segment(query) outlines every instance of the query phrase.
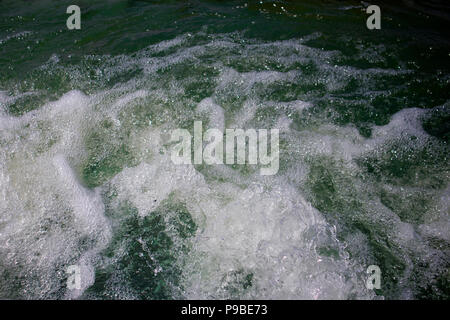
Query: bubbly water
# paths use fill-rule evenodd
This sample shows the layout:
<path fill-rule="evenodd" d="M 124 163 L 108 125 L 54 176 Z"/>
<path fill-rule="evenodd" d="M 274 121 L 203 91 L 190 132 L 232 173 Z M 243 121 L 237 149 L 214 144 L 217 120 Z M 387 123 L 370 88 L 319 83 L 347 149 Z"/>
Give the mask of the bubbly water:
<path fill-rule="evenodd" d="M 211 298 L 264 299 L 377 299 L 448 298 L 450 291 L 449 149 L 450 47 L 448 7 L 434 2 L 395 6 L 382 4 L 382 30 L 367 30 L 365 3 L 356 1 L 300 2 L 250 1 L 246 2 L 182 1 L 77 1 L 81 9 L 81 30 L 66 30 L 66 9 L 72 1 L 1 1 L 0 14 L 0 298 L 84 299 L 202 299 Z M 280 169 L 275 176 L 261 176 L 256 165 L 174 165 L 171 160 L 170 132 L 178 127 L 192 130 L 195 119 L 215 128 L 278 128 L 280 132 Z M 382 273 L 380 290 L 366 289 L 367 266 L 378 265 Z M 73 264 L 81 269 L 81 288 L 72 290 L 67 287 L 67 268 Z"/>

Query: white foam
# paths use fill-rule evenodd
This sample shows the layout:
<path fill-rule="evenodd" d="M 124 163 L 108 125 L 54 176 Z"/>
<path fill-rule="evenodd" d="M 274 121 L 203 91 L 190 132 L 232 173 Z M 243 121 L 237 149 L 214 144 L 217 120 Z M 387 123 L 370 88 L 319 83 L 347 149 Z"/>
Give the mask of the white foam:
<path fill-rule="evenodd" d="M 327 52 L 303 45 L 305 39 L 264 43 L 252 41 L 245 45 L 239 42 L 239 34 L 222 35 L 191 47 L 187 35 L 143 49 L 134 56 L 90 56 L 85 59 L 100 61 L 105 81 L 124 72 L 143 70 L 142 75 L 88 97 L 80 91 L 70 91 L 57 100 L 19 117 L 8 116 L 5 106 L 13 101 L 4 92 L 0 96 L 3 112 L 0 116 L 0 142 L 5 151 L 0 154 L 0 231 L 1 261 L 7 261 L 9 268 L 24 266 L 24 277 L 37 273 L 40 281 L 28 285 L 26 297 L 47 297 L 60 290 L 60 274 L 68 264 L 78 264 L 82 271 L 82 289 L 73 292 L 62 290 L 64 298 L 77 298 L 95 281 L 94 272 L 101 250 L 107 246 L 111 237 L 110 222 L 104 215 L 102 192 L 112 189 L 117 195 L 111 206 L 127 203 L 136 208 L 140 216 L 146 216 L 171 196 L 184 203 L 198 226 L 191 251 L 183 268 L 183 288 L 187 298 L 228 298 L 227 284 L 233 271 L 253 273 L 253 285 L 246 290 L 240 289 L 241 298 L 293 299 L 373 298 L 373 292 L 367 291 L 364 284 L 365 266 L 371 251 L 363 234 L 354 234 L 343 244 L 336 238 L 336 227 L 307 201 L 305 191 L 312 160 L 328 158 L 339 164 L 339 173 L 351 180 L 352 196 L 363 204 L 356 214 L 370 225 L 381 225 L 392 244 L 423 257 L 430 248 L 420 242 L 420 236 L 430 235 L 449 240 L 446 216 L 449 190 L 442 193 L 437 207 L 416 231 L 413 225 L 405 222 L 373 196 L 382 185 L 374 181 L 360 180 L 361 169 L 354 160 L 402 136 L 416 135 L 420 144 L 430 138 L 422 129 L 419 118 L 425 111 L 408 108 L 395 114 L 387 126 L 374 126 L 372 138 L 363 138 L 354 126 L 322 124 L 300 131 L 291 129 L 291 114 L 300 114 L 314 103 L 297 97 L 289 102 L 266 101 L 255 93 L 257 88 L 280 82 L 324 84 L 330 92 L 344 87 L 351 77 L 370 82 L 373 74 L 398 74 L 397 70 L 367 70 L 331 65 L 332 58 L 340 56 L 338 52 Z M 284 133 L 281 137 L 287 148 L 280 157 L 283 163 L 278 175 L 266 178 L 252 172 L 244 174 L 228 166 L 211 167 L 209 172 L 190 165 L 174 165 L 170 159 L 170 150 L 164 138 L 175 122 L 168 108 L 155 116 L 165 124 L 160 127 L 127 125 L 119 121 L 119 115 L 126 119 L 129 105 L 143 102 L 147 108 L 155 108 L 152 98 L 159 99 L 185 117 L 192 115 L 185 104 L 193 102 L 183 93 L 183 80 L 170 80 L 170 84 L 153 83 L 158 71 L 182 63 L 200 63 L 202 54 L 223 51 L 226 58 L 254 57 L 278 62 L 288 69 L 298 62 L 316 64 L 318 73 L 308 78 L 299 70 L 238 72 L 220 59 L 209 65 L 219 71 L 214 92 L 197 105 L 197 114 L 206 113 L 210 118 L 211 126 L 223 130 L 224 126 L 244 128 L 254 121 L 258 108 L 275 105 L 279 116 L 272 122 Z M 124 139 L 137 163 L 125 167 L 105 184 L 90 191 L 83 185 L 79 173 L 87 158 L 86 137 L 106 118 L 114 119 L 115 126 L 104 139 Z M 234 114 L 228 114 L 220 101 L 221 94 L 233 96 L 245 95 L 245 99 Z M 83 77 L 83 69 L 63 69 L 56 55 L 42 69 L 67 71 L 74 81 Z M 358 247 L 363 256 L 350 258 L 346 250 L 348 246 Z M 328 256 L 317 252 L 323 247 L 333 249 L 336 255 Z M 89 248 L 79 249 L 84 238 L 91 242 Z M 123 288 L 122 296 L 133 297 L 133 293 Z M 150 56 L 170 49 L 166 56 Z M 337 190 L 338 196 L 346 196 L 346 190 Z"/>
<path fill-rule="evenodd" d="M 77 293 L 67 293 L 72 297 L 77 297 L 89 286 L 93 283 L 93 260 L 87 256 L 94 256 L 110 241 L 110 225 L 103 215 L 104 207 L 99 191 L 90 191 L 83 187 L 74 170 L 69 163 L 68 158 L 78 158 L 84 153 L 81 149 L 83 131 L 89 112 L 89 98 L 79 92 L 72 91 L 55 101 L 17 118 L 9 116 L 1 118 L 2 144 L 6 146 L 6 152 L 2 152 L 0 176 L 2 201 L 0 218 L 3 224 L 0 233 L 3 251 L 8 257 L 6 268 L 21 266 L 23 275 L 39 273 L 38 281 L 27 282 L 23 297 L 49 297 L 62 289 L 60 281 L 69 265 L 80 263 L 83 272 L 82 289 Z M 81 255 L 79 246 L 82 239 L 87 239 L 96 245 Z M 9 289 L 6 285 L 3 289 L 3 295 Z"/>
<path fill-rule="evenodd" d="M 225 125 L 225 120 L 224 111 L 222 107 L 215 103 L 213 101 L 211 98 L 205 98 L 199 103 L 197 107 L 197 111 L 201 113 L 204 112 L 208 114 L 209 116 L 210 121 L 209 128 L 215 128 L 220 130 L 224 133 Z"/>
<path fill-rule="evenodd" d="M 200 299 L 213 296 L 220 297 L 226 294 L 220 286 L 223 275 L 242 268 L 253 272 L 255 276 L 254 289 L 247 293 L 247 298 L 305 298 L 310 299 L 346 297 L 347 291 L 358 290 L 359 297 L 368 296 L 363 287 L 356 289 L 357 283 L 345 281 L 343 274 L 353 274 L 348 267 L 350 263 L 344 255 L 338 260 L 321 258 L 311 247 L 316 240 L 306 240 L 311 229 L 326 233 L 329 227 L 320 214 L 283 178 L 269 179 L 254 175 L 250 179 L 244 179 L 248 185 L 244 187 L 239 187 L 233 183 L 206 182 L 203 176 L 190 165 L 174 166 L 170 162 L 168 153 L 161 154 L 157 153 L 136 167 L 123 169 L 111 182 L 117 195 L 117 204 L 126 201 L 136 208 L 141 216 L 147 215 L 158 207 L 161 202 L 171 194 L 184 203 L 200 228 L 194 240 L 195 245 L 189 256 L 188 263 L 184 266 L 185 292 L 187 298 Z M 317 235 L 320 241 L 331 241 L 339 248 L 340 244 L 335 237 L 323 239 Z"/>

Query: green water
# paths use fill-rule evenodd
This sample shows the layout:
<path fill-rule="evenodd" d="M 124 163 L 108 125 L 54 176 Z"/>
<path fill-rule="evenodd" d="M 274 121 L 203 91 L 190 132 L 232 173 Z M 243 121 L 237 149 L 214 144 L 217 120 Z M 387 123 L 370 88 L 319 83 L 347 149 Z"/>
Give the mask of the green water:
<path fill-rule="evenodd" d="M 274 299 L 448 299 L 450 292 L 449 147 L 450 101 L 450 15 L 448 4 L 430 1 L 399 5 L 381 2 L 382 30 L 367 30 L 365 4 L 355 1 L 76 1 L 81 9 L 81 30 L 66 29 L 66 9 L 74 1 L 0 1 L 0 298 L 39 299 L 204 299 L 209 298 Z M 192 131 L 194 119 L 228 128 L 278 128 L 280 132 L 280 169 L 275 176 L 261 176 L 255 165 L 174 165 L 170 159 L 170 131 L 178 127 Z M 369 290 L 365 284 L 367 266 L 378 265 L 382 273 L 381 289 Z M 66 288 L 69 265 L 80 265 L 82 286 L 78 291 Z"/>

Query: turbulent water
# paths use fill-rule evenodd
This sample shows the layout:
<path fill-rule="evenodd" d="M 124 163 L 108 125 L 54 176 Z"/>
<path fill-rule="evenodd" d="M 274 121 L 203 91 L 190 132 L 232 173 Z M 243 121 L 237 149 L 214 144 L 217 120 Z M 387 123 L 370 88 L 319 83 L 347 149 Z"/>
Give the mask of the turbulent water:
<path fill-rule="evenodd" d="M 0 299 L 196 299 L 217 298 L 260 299 L 448 299 L 450 295 L 449 145 L 450 119 L 450 8 L 443 3 L 407 1 L 394 5 L 381 2 L 382 30 L 367 30 L 367 3 L 355 1 L 242 1 L 76 1 L 81 8 L 81 30 L 66 29 L 66 8 L 75 1 L 31 1 L 5 0 L 0 3 Z M 195 119 L 216 128 L 278 128 L 280 132 L 280 169 L 276 175 L 261 176 L 257 165 L 175 165 L 171 160 L 170 132 L 177 127 L 192 130 Z M 381 289 L 366 288 L 368 265 L 381 267 Z M 73 264 L 81 269 L 81 288 L 72 290 L 67 287 L 67 268 Z"/>

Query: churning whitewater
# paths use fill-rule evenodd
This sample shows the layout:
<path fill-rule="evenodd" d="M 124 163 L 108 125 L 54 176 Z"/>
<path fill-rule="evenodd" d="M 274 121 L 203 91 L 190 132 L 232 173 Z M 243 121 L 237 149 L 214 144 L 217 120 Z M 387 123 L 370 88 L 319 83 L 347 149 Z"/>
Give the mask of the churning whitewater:
<path fill-rule="evenodd" d="M 352 48 L 323 48 L 322 43 L 331 30 L 309 30 L 300 36 L 276 39 L 263 38 L 242 30 L 206 24 L 199 28 L 182 32 L 123 52 L 57 51 L 35 60 L 28 72 L 7 71 L 0 79 L 0 298 L 77 299 L 330 299 L 437 298 L 448 297 L 450 225 L 448 141 L 426 125 L 440 126 L 449 109 L 448 93 L 435 98 L 425 108 L 416 89 L 405 89 L 404 84 L 422 80 L 426 85 L 448 87 L 449 74 L 443 65 L 438 85 L 425 76 L 403 58 L 392 57 L 401 49 L 397 42 L 374 44 L 346 34 Z M 204 128 L 279 129 L 279 167 L 275 174 L 261 175 L 261 163 L 174 163 L 171 158 L 174 145 L 170 134 L 180 128 L 194 136 L 194 121 L 202 121 Z M 29 41 L 46 47 L 47 37 L 31 29 L 5 36 L 3 32 L 0 45 L 13 51 L 16 42 Z M 366 285 L 367 267 L 376 264 L 382 272 L 381 290 L 369 290 Z M 80 287 L 71 290 L 67 287 L 69 265 L 80 269 Z M 295 19 L 287 6 L 286 16 L 272 19 Z M 87 35 L 79 39 L 81 48 L 90 41 Z M 264 13 L 255 13 L 256 24 Z"/>

